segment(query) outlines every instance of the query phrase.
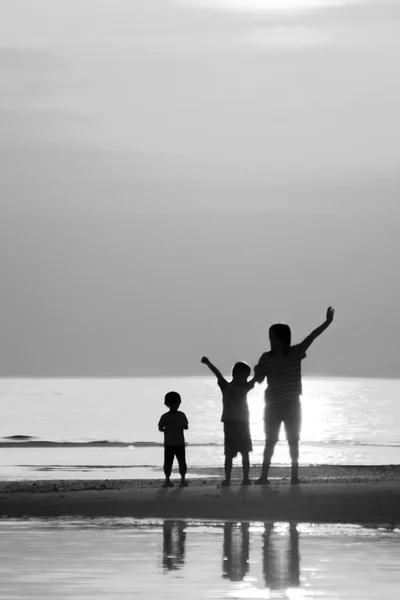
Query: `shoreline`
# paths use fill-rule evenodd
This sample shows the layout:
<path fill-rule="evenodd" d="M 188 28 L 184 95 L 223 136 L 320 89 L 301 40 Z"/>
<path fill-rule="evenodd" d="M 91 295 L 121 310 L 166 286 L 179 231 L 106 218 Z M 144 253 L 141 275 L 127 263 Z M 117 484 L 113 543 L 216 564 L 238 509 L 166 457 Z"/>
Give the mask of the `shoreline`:
<path fill-rule="evenodd" d="M 290 469 L 286 467 L 271 468 L 271 485 L 263 487 L 258 486 L 240 487 L 241 471 L 234 468 L 232 486 L 227 488 L 220 487 L 222 470 L 217 474 L 213 468 L 207 478 L 188 478 L 189 488 L 161 489 L 162 479 L 140 480 L 64 480 L 0 482 L 0 518 L 38 517 L 114 517 L 223 520 L 228 519 L 251 521 L 280 521 L 400 525 L 400 465 L 367 467 L 349 466 L 337 467 L 325 465 L 302 467 L 301 472 L 302 485 L 292 487 L 289 482 Z M 259 475 L 259 468 L 252 468 L 252 479 Z M 180 478 L 173 474 L 172 479 L 176 481 Z"/>
<path fill-rule="evenodd" d="M 144 478 L 137 477 L 114 479 L 103 478 L 81 479 L 72 477 L 65 479 L 36 479 L 0 480 L 0 494 L 24 492 L 77 491 L 87 490 L 149 488 L 158 488 L 164 478 L 162 467 L 156 467 L 151 469 L 153 476 Z M 300 466 L 300 479 L 304 485 L 312 484 L 335 483 L 340 484 L 345 483 L 400 482 L 400 465 L 335 465 L 308 465 Z M 198 466 L 190 469 L 187 476 L 188 482 L 194 485 L 219 485 L 224 477 L 224 471 L 222 467 L 204 467 Z M 287 485 L 290 481 L 290 466 L 270 466 L 270 480 L 273 485 Z M 242 471 L 239 466 L 234 466 L 232 470 L 232 480 L 235 485 L 241 482 Z M 250 477 L 253 481 L 258 478 L 261 472 L 261 465 L 253 465 L 250 469 Z M 179 481 L 179 476 L 175 467 L 172 474 L 172 479 Z"/>

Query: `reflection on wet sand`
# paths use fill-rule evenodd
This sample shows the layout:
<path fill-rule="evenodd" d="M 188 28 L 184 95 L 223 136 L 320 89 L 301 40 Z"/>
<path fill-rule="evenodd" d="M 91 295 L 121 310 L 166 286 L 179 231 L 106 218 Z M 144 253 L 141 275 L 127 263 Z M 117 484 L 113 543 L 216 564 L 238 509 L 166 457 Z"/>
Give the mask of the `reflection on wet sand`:
<path fill-rule="evenodd" d="M 81 600 L 147 600 L 151 599 L 201 600 L 205 598 L 246 599 L 321 599 L 376 600 L 382 598 L 393 600 L 399 598 L 400 580 L 399 557 L 400 530 L 396 528 L 370 528 L 346 524 L 326 525 L 307 523 L 292 525 L 286 522 L 265 523 L 255 522 L 231 523 L 175 519 L 140 522 L 130 519 L 107 519 L 65 520 L 0 519 L 0 600 L 34 599 Z"/>
<path fill-rule="evenodd" d="M 272 596 L 279 592 L 279 597 L 283 598 L 289 588 L 296 588 L 300 586 L 300 566 L 299 535 L 296 524 L 292 523 L 284 526 L 281 524 L 265 523 L 262 538 L 262 562 L 264 582 L 264 586 L 271 591 Z M 250 523 L 246 522 L 239 523 L 227 522 L 224 526 L 222 576 L 234 582 L 243 581 L 248 573 L 249 569 L 250 541 Z"/>
<path fill-rule="evenodd" d="M 300 567 L 299 536 L 296 524 L 289 524 L 289 531 L 276 527 L 274 523 L 265 523 L 264 527 L 262 557 L 263 570 L 265 587 L 270 588 L 273 597 L 273 592 L 280 592 L 279 598 L 286 598 L 281 594 L 286 592 L 288 588 L 295 588 L 300 586 Z"/>
<path fill-rule="evenodd" d="M 166 520 L 163 524 L 163 569 L 166 571 L 176 570 L 180 568 L 184 565 L 185 557 L 185 550 L 186 534 L 185 530 L 186 524 L 184 521 L 172 521 Z"/>
<path fill-rule="evenodd" d="M 271 598 L 278 597 L 284 599 L 289 588 L 298 588 L 300 584 L 300 563 L 299 536 L 297 524 L 291 523 L 267 523 L 263 524 L 262 536 L 261 557 L 252 557 L 256 563 L 261 559 L 263 578 L 262 586 L 269 589 Z M 249 572 L 250 546 L 250 522 L 225 522 L 223 526 L 223 546 L 222 577 L 233 582 L 244 581 Z M 185 529 L 190 525 L 184 521 L 165 520 L 163 524 L 163 567 L 164 571 L 176 570 L 182 567 L 185 561 L 185 550 L 186 534 Z"/>
<path fill-rule="evenodd" d="M 223 560 L 222 569 L 224 578 L 228 578 L 232 581 L 242 581 L 248 572 L 249 564 L 249 550 L 250 542 L 249 533 L 250 525 L 247 521 L 238 524 L 231 522 L 224 523 L 223 552 Z"/>

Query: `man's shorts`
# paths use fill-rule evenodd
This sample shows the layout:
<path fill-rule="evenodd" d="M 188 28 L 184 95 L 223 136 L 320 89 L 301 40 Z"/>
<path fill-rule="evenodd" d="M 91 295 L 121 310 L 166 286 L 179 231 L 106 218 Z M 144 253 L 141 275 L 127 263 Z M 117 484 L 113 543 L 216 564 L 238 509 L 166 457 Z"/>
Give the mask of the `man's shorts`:
<path fill-rule="evenodd" d="M 233 421 L 226 421 L 224 424 L 224 443 L 225 455 L 235 458 L 238 453 L 247 453 L 252 451 L 252 443 L 249 424 L 250 423 Z"/>
<path fill-rule="evenodd" d="M 296 399 L 274 402 L 266 402 L 264 417 L 265 432 L 266 436 L 266 441 L 275 442 L 279 440 L 279 435 L 282 422 L 284 425 L 288 442 L 298 442 L 300 438 L 301 426 L 301 407 L 300 398 L 294 398 Z"/>

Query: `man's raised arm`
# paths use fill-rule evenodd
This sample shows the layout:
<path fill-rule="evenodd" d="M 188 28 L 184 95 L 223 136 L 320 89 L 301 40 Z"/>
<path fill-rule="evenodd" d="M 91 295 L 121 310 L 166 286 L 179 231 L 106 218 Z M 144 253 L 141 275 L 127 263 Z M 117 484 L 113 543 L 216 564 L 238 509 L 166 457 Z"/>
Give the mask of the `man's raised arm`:
<path fill-rule="evenodd" d="M 326 314 L 326 319 L 324 323 L 323 323 L 313 331 L 305 338 L 301 344 L 300 344 L 305 352 L 315 340 L 318 337 L 327 329 L 332 322 L 334 317 L 335 310 L 331 307 L 328 307 Z"/>

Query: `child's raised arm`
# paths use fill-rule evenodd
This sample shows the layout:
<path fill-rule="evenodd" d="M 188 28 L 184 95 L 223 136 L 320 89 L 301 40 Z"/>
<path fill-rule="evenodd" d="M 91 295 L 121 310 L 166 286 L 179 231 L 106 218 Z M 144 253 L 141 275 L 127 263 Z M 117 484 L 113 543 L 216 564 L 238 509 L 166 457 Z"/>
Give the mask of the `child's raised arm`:
<path fill-rule="evenodd" d="M 206 365 L 217 378 L 220 387 L 226 384 L 227 382 L 226 381 L 218 369 L 211 363 L 207 357 L 202 357 L 201 362 L 202 363 Z"/>
<path fill-rule="evenodd" d="M 334 317 L 335 310 L 331 307 L 328 307 L 326 314 L 326 318 L 325 322 L 318 327 L 307 336 L 300 345 L 303 347 L 305 352 L 319 335 L 320 336 L 329 326 L 332 322 Z"/>

